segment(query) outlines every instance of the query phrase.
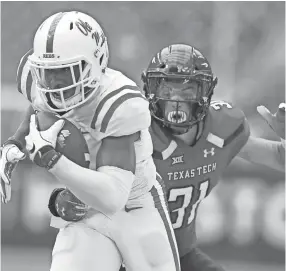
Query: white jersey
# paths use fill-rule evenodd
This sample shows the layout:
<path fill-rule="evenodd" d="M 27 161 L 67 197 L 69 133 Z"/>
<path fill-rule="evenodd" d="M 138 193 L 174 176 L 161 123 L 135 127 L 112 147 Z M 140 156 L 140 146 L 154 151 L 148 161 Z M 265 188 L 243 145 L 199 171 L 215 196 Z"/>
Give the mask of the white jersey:
<path fill-rule="evenodd" d="M 88 145 L 90 154 L 90 169 L 96 170 L 96 156 L 103 139 L 110 136 L 114 137 L 135 134 L 133 133 L 140 132 L 140 139 L 135 142 L 136 162 L 135 180 L 127 203 L 127 208 L 140 206 L 140 198 L 144 196 L 152 187 L 156 179 L 156 169 L 152 157 L 153 147 L 151 137 L 148 129 L 151 122 L 151 118 L 149 110 L 149 104 L 136 84 L 130 79 L 118 71 L 107 68 L 100 87 L 89 101 L 83 105 L 71 110 L 62 116 L 76 125 L 83 133 Z M 32 79 L 29 65 L 26 61 L 27 55 L 22 58 L 18 72 L 18 89 L 31 103 L 34 108 L 40 111 L 50 111 L 42 95 L 36 86 Z"/>
<path fill-rule="evenodd" d="M 151 121 L 148 102 L 134 82 L 119 72 L 108 68 L 103 77 L 100 88 L 94 94 L 83 106 L 72 109 L 63 116 L 75 124 L 83 133 L 88 145 L 91 158 L 90 169 L 96 170 L 96 156 L 103 139 L 110 136 L 115 137 L 133 134 L 139 132 L 141 137 L 135 142 L 136 162 L 135 179 L 126 206 L 129 210 L 120 210 L 110 217 L 108 217 L 92 208 L 82 221 L 76 222 L 67 222 L 58 217 L 52 216 L 51 226 L 61 229 L 58 234 L 53 253 L 59 255 L 53 259 L 54 270 L 61 270 L 62 266 L 76 267 L 78 257 L 87 265 L 87 271 L 90 267 L 90 263 L 95 266 L 106 266 L 100 256 L 95 257 L 94 253 L 100 253 L 100 249 L 107 251 L 106 255 L 110 256 L 111 262 L 119 260 L 117 250 L 118 249 L 128 269 L 133 270 L 179 271 L 180 266 L 175 238 L 168 212 L 167 205 L 161 178 L 156 183 L 156 169 L 152 157 L 153 148 L 149 128 Z M 18 72 L 18 90 L 30 101 L 34 108 L 43 111 L 49 111 L 43 97 L 37 89 L 32 79 L 30 70 L 26 62 L 27 54 L 22 60 Z M 119 270 L 114 266 L 107 270 Z M 102 239 L 102 235 L 109 237 Z M 112 246 L 113 242 L 117 247 Z"/>

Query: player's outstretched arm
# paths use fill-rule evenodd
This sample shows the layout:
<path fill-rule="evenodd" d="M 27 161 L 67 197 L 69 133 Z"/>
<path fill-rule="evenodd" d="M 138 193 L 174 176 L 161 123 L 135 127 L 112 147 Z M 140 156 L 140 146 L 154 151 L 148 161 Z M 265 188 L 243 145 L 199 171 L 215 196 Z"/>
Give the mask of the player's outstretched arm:
<path fill-rule="evenodd" d="M 25 142 L 25 138 L 29 133 L 29 128 L 30 118 L 33 113 L 34 115 L 34 110 L 31 104 L 26 111 L 24 118 L 19 127 L 13 136 L 11 136 L 6 142 L 5 140 L 4 146 L 9 144 L 13 144 L 17 146 L 21 151 L 25 151 L 25 147 L 26 143 Z"/>
<path fill-rule="evenodd" d="M 15 134 L 6 141 L 1 149 L 0 168 L 0 174 L 1 178 L 0 182 L 1 188 L 0 186 L 1 201 L 4 203 L 8 203 L 11 198 L 11 183 L 12 175 L 19 161 L 25 159 L 25 137 L 29 132 L 29 126 L 30 116 L 34 111 L 31 105 L 27 111 L 25 115 L 24 119 L 17 130 Z"/>
<path fill-rule="evenodd" d="M 84 168 L 74 163 L 64 156 L 61 157 L 57 163 L 50 171 L 53 174 L 64 184 L 81 200 L 90 206 L 103 213 L 107 214 L 111 214 L 123 208 L 126 203 L 134 180 L 134 176 L 136 161 L 134 143 L 138 137 L 137 133 L 132 135 L 119 137 L 109 137 L 104 139 L 97 155 L 97 171 Z"/>
<path fill-rule="evenodd" d="M 276 113 L 275 114 L 271 114 L 268 109 L 263 106 L 259 106 L 257 109 L 258 111 L 270 126 L 280 138 L 280 141 L 273 141 L 260 138 L 257 138 L 250 136 L 247 142 L 238 155 L 240 157 L 251 162 L 264 165 L 280 171 L 285 171 L 285 103 L 281 103 Z"/>

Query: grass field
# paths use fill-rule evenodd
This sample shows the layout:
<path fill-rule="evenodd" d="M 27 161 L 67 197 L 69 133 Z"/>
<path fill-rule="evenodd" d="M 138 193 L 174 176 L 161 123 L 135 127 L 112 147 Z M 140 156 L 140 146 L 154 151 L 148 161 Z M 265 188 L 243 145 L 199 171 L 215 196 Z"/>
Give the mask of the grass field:
<path fill-rule="evenodd" d="M 14 247 L 2 247 L 1 252 L 1 271 L 49 271 L 50 252 L 48 249 L 40 248 L 41 249 L 23 248 L 19 249 Z M 227 271 L 284 271 L 286 267 L 277 265 L 268 266 L 256 264 L 252 264 L 233 262 L 220 262 L 223 264 Z M 62 271 L 68 271 L 67 269 Z M 95 271 L 94 269 L 89 271 Z"/>

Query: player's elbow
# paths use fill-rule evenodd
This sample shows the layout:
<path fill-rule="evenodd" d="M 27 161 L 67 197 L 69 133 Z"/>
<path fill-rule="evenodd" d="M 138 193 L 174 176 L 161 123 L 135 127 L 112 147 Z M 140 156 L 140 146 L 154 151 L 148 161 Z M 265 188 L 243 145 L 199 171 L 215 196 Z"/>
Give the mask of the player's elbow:
<path fill-rule="evenodd" d="M 117 212 L 123 208 L 126 204 L 128 197 L 129 193 L 126 191 L 118 189 L 115 184 L 116 180 L 107 179 L 104 187 L 100 187 L 83 191 L 83 190 L 73 187 L 71 187 L 74 194 L 82 201 L 92 208 L 102 213 L 107 215 L 111 215 Z"/>
<path fill-rule="evenodd" d="M 131 171 L 124 170 L 120 168 L 107 166 L 103 166 L 98 169 L 99 172 L 106 174 L 106 182 L 108 182 L 108 186 L 105 203 L 105 209 L 106 213 L 115 213 L 120 210 L 124 208 L 128 200 L 135 176 Z"/>
<path fill-rule="evenodd" d="M 123 209 L 125 206 L 128 200 L 129 193 L 128 193 L 125 191 L 119 191 L 115 189 L 113 189 L 112 193 L 110 193 L 109 201 L 107 205 L 106 203 L 105 209 L 107 214 L 113 214 Z"/>
<path fill-rule="evenodd" d="M 110 180 L 112 179 L 109 180 L 108 189 L 107 186 L 104 192 L 104 197 L 98 203 L 98 199 L 95 199 L 90 202 L 90 206 L 108 215 L 114 214 L 124 208 L 128 200 L 129 195 L 129 191 L 126 190 L 121 187 L 117 184 L 118 180 L 116 179 Z"/>

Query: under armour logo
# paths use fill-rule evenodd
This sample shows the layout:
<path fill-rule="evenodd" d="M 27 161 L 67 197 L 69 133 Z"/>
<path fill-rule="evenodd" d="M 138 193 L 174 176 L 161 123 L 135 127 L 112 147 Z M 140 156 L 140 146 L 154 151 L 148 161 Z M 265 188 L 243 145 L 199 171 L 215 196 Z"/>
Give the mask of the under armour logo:
<path fill-rule="evenodd" d="M 204 96 L 203 98 L 202 96 L 203 103 L 206 104 L 208 103 L 209 98 Z"/>
<path fill-rule="evenodd" d="M 177 68 L 178 72 L 181 72 L 183 68 L 183 66 L 181 65 L 177 65 Z"/>
<path fill-rule="evenodd" d="M 180 163 L 184 163 L 183 159 L 183 155 L 176 157 L 171 157 L 172 159 L 173 160 L 171 165 L 174 165 Z"/>
<path fill-rule="evenodd" d="M 211 150 L 209 151 L 206 149 L 204 149 L 204 158 L 207 158 L 210 153 L 213 157 L 215 155 L 215 151 L 214 153 L 215 148 L 211 148 Z"/>

